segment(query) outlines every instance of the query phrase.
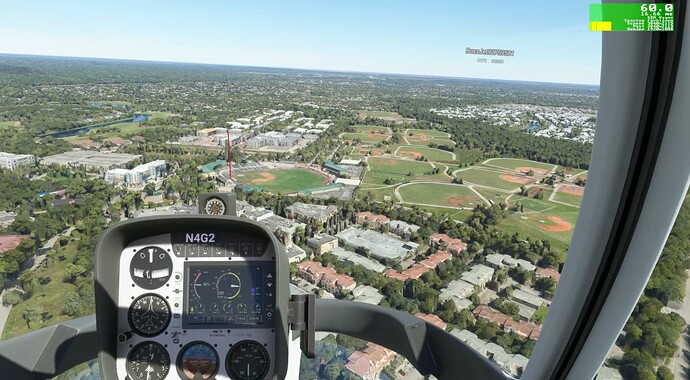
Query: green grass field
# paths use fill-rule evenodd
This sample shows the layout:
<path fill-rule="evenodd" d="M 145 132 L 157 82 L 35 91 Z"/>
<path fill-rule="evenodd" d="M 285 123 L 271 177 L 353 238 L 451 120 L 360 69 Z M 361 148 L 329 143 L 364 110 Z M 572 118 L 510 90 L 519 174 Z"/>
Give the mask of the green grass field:
<path fill-rule="evenodd" d="M 390 132 L 388 128 L 382 126 L 360 125 L 355 125 L 354 127 L 358 133 L 379 133 L 390 134 Z"/>
<path fill-rule="evenodd" d="M 582 201 L 582 197 L 574 195 L 558 192 L 554 197 L 555 202 L 556 201 L 563 202 L 569 204 L 577 206 L 581 206 L 580 205 Z"/>
<path fill-rule="evenodd" d="M 60 255 L 65 255 L 66 259 L 52 264 L 44 268 L 40 268 L 36 270 L 37 278 L 51 279 L 44 285 L 38 285 L 32 297 L 21 302 L 12 308 L 9 315 L 3 331 L 2 338 L 3 340 L 22 335 L 35 329 L 73 319 L 74 318 L 62 313 L 62 307 L 70 294 L 77 292 L 77 287 L 68 281 L 69 279 L 65 269 L 67 264 L 72 263 L 77 251 L 76 243 L 72 242 L 64 247 L 58 249 Z M 41 324 L 33 322 L 30 330 L 23 316 L 24 311 L 30 306 L 38 306 L 50 317 Z"/>
<path fill-rule="evenodd" d="M 399 188 L 399 192 L 405 202 L 425 204 L 430 204 L 442 206 L 475 208 L 478 204 L 484 203 L 476 194 L 466 187 L 454 184 L 439 184 L 421 183 L 415 184 L 404 185 Z"/>
<path fill-rule="evenodd" d="M 396 156 L 405 157 L 414 157 L 413 152 L 419 153 L 429 160 L 432 161 L 452 161 L 453 155 L 449 152 L 438 149 L 425 147 L 407 146 L 402 146 L 397 152 Z M 406 151 L 409 154 L 405 154 Z"/>
<path fill-rule="evenodd" d="M 564 251 L 570 241 L 579 210 L 578 208 L 555 203 L 547 200 L 538 200 L 531 198 L 517 196 L 513 196 L 510 201 L 511 204 L 518 203 L 524 205 L 524 213 L 520 212 L 516 212 L 500 222 L 499 227 L 503 230 L 509 233 L 517 232 L 523 237 L 529 237 L 535 239 L 549 239 L 551 243 L 562 251 Z M 548 231 L 545 227 L 555 224 L 544 217 L 549 216 L 556 217 L 570 224 L 570 229 L 559 231 Z"/>
<path fill-rule="evenodd" d="M 406 175 L 411 172 L 415 175 L 422 174 L 433 169 L 430 163 L 425 162 L 404 160 L 380 157 L 371 157 L 368 162 L 372 172 L 373 171 L 394 174 L 401 174 Z"/>
<path fill-rule="evenodd" d="M 520 187 L 520 183 L 514 183 L 504 180 L 499 177 L 502 174 L 496 172 L 473 167 L 455 172 L 455 177 L 461 178 L 465 181 L 470 182 L 474 184 L 487 186 L 505 190 L 512 190 Z"/>
<path fill-rule="evenodd" d="M 420 135 L 424 135 L 428 138 L 438 138 L 447 139 L 450 137 L 448 133 L 440 131 L 435 130 L 417 129 L 409 129 L 407 134 L 410 136 Z"/>
<path fill-rule="evenodd" d="M 265 172 L 248 172 L 235 175 L 236 178 L 246 185 L 263 187 L 265 191 L 276 193 L 293 193 L 301 190 L 323 186 L 326 180 L 324 176 L 310 170 L 304 169 L 276 170 L 278 169 Z M 275 177 L 275 178 L 267 182 L 261 182 L 265 177 L 260 173 L 267 173 Z"/>
<path fill-rule="evenodd" d="M 394 112 L 380 111 L 376 111 L 361 110 L 357 111 L 360 117 L 361 118 L 372 117 L 376 118 L 387 117 L 400 117 L 400 115 Z"/>
<path fill-rule="evenodd" d="M 16 121 L 0 121 L 0 129 L 13 127 L 15 128 L 20 126 L 20 122 Z"/>
<path fill-rule="evenodd" d="M 386 196 L 390 196 L 392 201 L 396 201 L 396 198 L 394 194 L 394 187 L 388 187 L 380 189 L 381 186 L 375 186 L 375 188 L 371 189 L 364 185 L 359 189 L 360 197 L 366 193 L 371 194 L 374 199 L 381 202 L 385 200 L 384 197 Z"/>
<path fill-rule="evenodd" d="M 354 140 L 358 139 L 364 143 L 377 143 L 388 140 L 392 135 L 377 134 L 355 133 L 343 133 L 341 138 L 348 140 Z"/>
<path fill-rule="evenodd" d="M 487 161 L 487 165 L 497 166 L 502 167 L 508 169 L 514 169 L 518 167 L 528 167 L 539 168 L 551 171 L 554 167 L 554 165 L 527 160 L 520 159 L 502 158 L 496 158 L 498 159 L 493 159 L 488 162 Z"/>

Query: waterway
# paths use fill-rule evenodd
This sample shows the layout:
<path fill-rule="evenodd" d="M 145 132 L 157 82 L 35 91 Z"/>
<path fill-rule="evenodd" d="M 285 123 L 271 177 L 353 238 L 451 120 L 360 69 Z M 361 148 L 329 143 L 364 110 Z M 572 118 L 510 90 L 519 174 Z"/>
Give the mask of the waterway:
<path fill-rule="evenodd" d="M 122 120 L 93 125 L 72 129 L 65 131 L 50 133 L 42 135 L 41 137 L 46 137 L 61 138 L 80 135 L 85 134 L 94 129 L 106 127 L 124 123 L 141 122 L 146 120 L 152 115 L 148 114 L 136 114 L 133 118 Z"/>

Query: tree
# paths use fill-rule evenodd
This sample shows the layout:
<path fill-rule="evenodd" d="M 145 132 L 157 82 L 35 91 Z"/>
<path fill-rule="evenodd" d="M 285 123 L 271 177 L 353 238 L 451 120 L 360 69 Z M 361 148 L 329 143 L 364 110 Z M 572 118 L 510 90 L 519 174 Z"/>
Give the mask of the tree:
<path fill-rule="evenodd" d="M 32 329 L 31 323 L 38 321 L 42 316 L 43 312 L 43 308 L 37 305 L 30 305 L 26 307 L 23 313 L 23 317 L 27 324 L 27 328 Z"/>
<path fill-rule="evenodd" d="M 74 264 L 68 264 L 66 267 L 66 272 L 70 277 L 70 282 L 74 283 L 78 277 L 84 275 L 86 272 L 86 268 L 80 265 Z"/>
<path fill-rule="evenodd" d="M 20 302 L 21 302 L 23 297 L 21 293 L 17 291 L 10 291 L 5 293 L 3 297 L 3 304 L 12 306 L 16 305 Z"/>
<path fill-rule="evenodd" d="M 663 365 L 662 365 L 658 367 L 657 372 L 657 378 L 660 380 L 673 380 L 674 376 L 671 370 L 667 367 Z"/>
<path fill-rule="evenodd" d="M 69 316 L 73 316 L 77 314 L 79 310 L 81 302 L 81 299 L 78 293 L 71 293 L 67 298 L 62 308 L 62 312 Z"/>
<path fill-rule="evenodd" d="M 530 169 L 530 171 L 529 169 L 526 173 L 527 176 L 534 176 L 534 171 Z"/>

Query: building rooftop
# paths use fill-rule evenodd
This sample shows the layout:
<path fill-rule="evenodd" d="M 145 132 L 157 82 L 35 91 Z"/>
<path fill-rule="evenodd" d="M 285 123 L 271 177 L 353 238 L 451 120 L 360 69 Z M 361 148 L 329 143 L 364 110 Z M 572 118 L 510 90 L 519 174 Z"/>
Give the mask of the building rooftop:
<path fill-rule="evenodd" d="M 387 267 L 376 261 L 351 251 L 348 251 L 340 247 L 336 247 L 329 252 L 342 260 L 349 261 L 357 265 L 363 266 L 367 269 L 374 271 L 378 273 L 382 273 Z"/>
<path fill-rule="evenodd" d="M 300 202 L 297 202 L 292 205 L 287 207 L 286 210 L 288 213 L 292 213 L 312 219 L 325 221 L 338 211 L 337 207 L 332 205 L 327 206 L 314 204 L 308 204 Z"/>
<path fill-rule="evenodd" d="M 559 281 L 560 279 L 560 274 L 557 269 L 552 268 L 548 267 L 550 268 L 538 268 L 536 269 L 536 273 L 538 277 L 549 277 L 555 280 L 555 281 Z"/>
<path fill-rule="evenodd" d="M 435 269 L 442 263 L 451 259 L 453 257 L 450 253 L 440 250 L 435 253 L 430 255 L 425 259 L 420 261 L 419 264 L 426 267 L 431 269 Z"/>
<path fill-rule="evenodd" d="M 325 235 L 321 236 L 315 236 L 311 238 L 308 239 L 308 245 L 319 246 L 331 242 L 335 240 L 337 241 L 337 238 L 333 236 L 328 235 Z"/>
<path fill-rule="evenodd" d="M 400 261 L 414 253 L 420 246 L 416 243 L 403 241 L 380 233 L 372 230 L 362 229 L 354 227 L 350 227 L 338 233 L 336 236 L 352 246 L 365 248 L 369 250 L 371 255 L 381 258 Z"/>
<path fill-rule="evenodd" d="M 403 221 L 397 220 L 392 220 L 388 222 L 388 224 L 392 230 L 399 231 L 401 231 L 411 233 L 415 233 L 419 231 L 420 227 L 416 225 L 407 223 Z"/>
<path fill-rule="evenodd" d="M 358 220 L 366 221 L 372 223 L 376 224 L 380 224 L 389 222 L 389 218 L 384 215 L 371 213 L 372 212 L 359 212 L 355 214 L 355 215 Z"/>
<path fill-rule="evenodd" d="M 474 292 L 475 286 L 469 283 L 462 280 L 456 280 L 449 282 L 447 287 L 442 289 L 439 298 L 440 300 L 444 300 L 453 297 L 460 299 L 464 299 L 470 296 Z"/>
<path fill-rule="evenodd" d="M 126 164 L 137 159 L 141 159 L 142 155 L 138 155 L 115 153 L 107 153 L 77 150 L 45 157 L 41 160 L 43 164 L 72 165 L 82 165 L 88 167 L 107 169 L 124 166 Z"/>
<path fill-rule="evenodd" d="M 459 253 L 467 247 L 467 244 L 463 242 L 459 239 L 452 238 L 446 234 L 435 233 L 430 236 L 430 240 L 434 243 L 442 245 L 446 247 L 450 251 Z"/>
<path fill-rule="evenodd" d="M 461 275 L 461 279 L 471 284 L 483 287 L 486 283 L 490 281 L 494 273 L 494 269 L 481 264 L 479 264 L 472 267 L 470 271 L 465 272 Z"/>
<path fill-rule="evenodd" d="M 513 291 L 512 298 L 514 300 L 519 302 L 517 303 L 526 303 L 530 305 L 534 305 L 538 307 L 544 305 L 547 301 L 541 297 L 527 292 L 521 289 L 516 289 Z"/>
<path fill-rule="evenodd" d="M 420 312 L 413 314 L 417 317 L 440 328 L 445 330 L 447 326 L 447 325 L 441 318 L 434 314 L 425 314 L 423 313 Z"/>
<path fill-rule="evenodd" d="M 6 252 L 14 249 L 18 247 L 21 242 L 25 239 L 29 238 L 29 235 L 0 235 L 0 255 Z"/>
<path fill-rule="evenodd" d="M 354 301 L 366 303 L 374 305 L 378 305 L 384 297 L 379 292 L 377 289 L 367 285 L 359 285 L 354 289 L 352 293 L 355 296 Z"/>

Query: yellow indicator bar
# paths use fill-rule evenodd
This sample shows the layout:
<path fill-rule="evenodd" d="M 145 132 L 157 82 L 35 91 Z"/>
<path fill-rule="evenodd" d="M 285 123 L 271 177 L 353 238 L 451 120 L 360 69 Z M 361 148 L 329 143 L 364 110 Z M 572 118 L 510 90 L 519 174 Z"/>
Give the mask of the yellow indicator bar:
<path fill-rule="evenodd" d="M 611 31 L 612 29 L 612 22 L 610 21 L 596 22 L 592 21 L 591 23 L 590 21 L 590 31 Z"/>

